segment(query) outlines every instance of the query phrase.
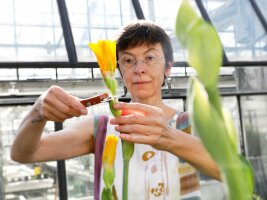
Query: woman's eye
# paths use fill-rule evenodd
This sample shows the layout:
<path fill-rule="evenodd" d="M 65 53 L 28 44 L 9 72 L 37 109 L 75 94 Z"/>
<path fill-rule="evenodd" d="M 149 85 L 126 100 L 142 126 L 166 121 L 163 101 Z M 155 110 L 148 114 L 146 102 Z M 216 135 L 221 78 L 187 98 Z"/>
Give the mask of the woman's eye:
<path fill-rule="evenodd" d="M 146 59 L 144 60 L 148 61 L 152 61 L 156 58 L 153 56 L 148 56 L 144 58 Z"/>
<path fill-rule="evenodd" d="M 129 58 L 128 59 L 124 59 L 124 63 L 128 63 L 126 64 L 132 63 L 132 60 L 134 59 Z"/>

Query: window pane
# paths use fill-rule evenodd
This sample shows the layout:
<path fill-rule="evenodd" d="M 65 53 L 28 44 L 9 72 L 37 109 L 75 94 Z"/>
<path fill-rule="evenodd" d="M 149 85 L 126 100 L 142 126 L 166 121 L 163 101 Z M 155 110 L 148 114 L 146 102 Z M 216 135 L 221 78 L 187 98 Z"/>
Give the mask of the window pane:
<path fill-rule="evenodd" d="M 91 69 L 87 68 L 59 68 L 57 69 L 58 75 L 58 79 L 87 79 L 92 78 L 91 75 Z"/>
<path fill-rule="evenodd" d="M 257 5 L 259 8 L 261 12 L 264 16 L 266 21 L 267 21 L 267 11 L 266 13 L 267 8 L 267 4 L 266 0 L 256 0 L 254 1 L 258 4 Z"/>
<path fill-rule="evenodd" d="M 185 53 L 183 49 L 179 43 L 175 34 L 175 21 L 181 1 L 173 0 L 161 1 L 163 0 L 143 0 L 145 1 L 140 1 L 140 2 L 145 18 L 155 22 L 162 26 L 169 36 L 170 36 L 174 50 L 174 60 L 177 61 L 182 61 L 186 60 Z"/>
<path fill-rule="evenodd" d="M 204 4 L 207 11 L 215 27 L 218 32 L 224 48 L 228 58 L 232 61 L 241 60 L 266 60 L 267 53 L 266 49 L 266 45 L 267 38 L 266 34 L 251 5 L 249 1 L 219 1 L 203 0 Z M 263 6 L 266 6 L 266 1 L 264 1 Z"/>
<path fill-rule="evenodd" d="M 30 69 L 19 69 L 20 79 L 21 80 L 26 80 L 43 79 L 55 79 L 56 73 L 55 74 L 55 69 L 51 68 L 50 69 L 42 68 L 32 68 Z"/>
<path fill-rule="evenodd" d="M 57 7 L 56 1 L 50 0 L 51 1 L 41 0 L 37 1 L 33 0 L 17 1 L 2 1 L 0 4 L 0 30 L 1 34 L 0 43 L 0 61 L 12 62 L 21 61 L 67 61 L 67 55 L 64 42 L 62 35 L 62 30 Z"/>
<path fill-rule="evenodd" d="M 130 0 L 115 0 L 111 1 L 103 0 L 82 0 L 78 3 L 74 0 L 67 0 L 66 2 L 67 4 L 72 30 L 77 51 L 78 59 L 80 61 L 96 61 L 95 57 L 91 51 L 88 47 L 88 42 L 96 42 L 101 39 L 115 39 L 115 37 L 118 32 L 118 30 L 122 25 L 131 20 L 136 19 L 135 13 L 133 9 L 132 4 Z"/>
<path fill-rule="evenodd" d="M 235 76 L 238 90 L 243 91 L 266 91 L 267 87 L 267 78 L 266 80 L 267 74 L 267 68 L 265 67 L 255 67 L 251 68 L 247 67 L 239 67 L 235 69 Z"/>
<path fill-rule="evenodd" d="M 247 152 L 248 156 L 260 156 L 267 155 L 267 149 L 266 145 L 267 141 L 267 126 L 266 122 L 267 118 L 267 97 L 265 96 L 246 96 L 241 98 L 242 102 L 241 100 L 242 106 L 242 114 L 246 139 L 247 147 Z"/>
<path fill-rule="evenodd" d="M 51 165 L 56 166 L 56 162 L 39 163 L 25 164 L 20 164 L 11 160 L 10 157 L 10 151 L 11 145 L 17 133 L 17 130 L 22 119 L 27 114 L 30 109 L 30 106 L 16 106 L 12 107 L 1 107 L 0 112 L 0 138 L 2 149 L 0 152 L 1 156 L 0 167 L 0 176 L 2 181 L 3 192 L 0 193 L 0 199 L 45 199 L 52 200 L 58 198 L 57 189 L 57 184 L 56 167 L 51 167 Z M 45 135 L 54 130 L 54 123 L 48 122 L 45 128 Z"/>
<path fill-rule="evenodd" d="M 267 117 L 267 96 L 260 95 L 258 96 L 245 96 L 241 98 L 242 113 L 243 125 L 247 155 L 254 169 L 256 186 L 255 191 L 256 194 L 260 195 L 263 199 L 267 199 L 266 181 L 267 183 L 267 145 L 266 147 L 267 141 L 267 123 L 266 125 Z"/>
<path fill-rule="evenodd" d="M 0 79 L 1 81 L 12 80 L 16 80 L 17 78 L 17 76 L 16 69 L 0 69 Z"/>

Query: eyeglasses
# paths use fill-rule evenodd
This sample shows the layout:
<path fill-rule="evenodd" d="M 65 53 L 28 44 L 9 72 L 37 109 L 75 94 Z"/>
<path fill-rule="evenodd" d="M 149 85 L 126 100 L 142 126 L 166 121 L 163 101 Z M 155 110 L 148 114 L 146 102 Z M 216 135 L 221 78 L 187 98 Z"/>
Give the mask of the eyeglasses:
<path fill-rule="evenodd" d="M 153 56 L 145 56 L 145 57 L 141 59 L 137 59 L 133 57 L 129 56 L 126 56 L 124 57 L 118 61 L 118 64 L 122 66 L 123 67 L 128 68 L 132 68 L 136 65 L 137 65 L 140 60 L 141 62 L 141 63 L 146 65 L 148 66 L 152 66 L 154 65 L 162 59 L 166 58 L 164 57 L 160 57 L 160 58 Z"/>

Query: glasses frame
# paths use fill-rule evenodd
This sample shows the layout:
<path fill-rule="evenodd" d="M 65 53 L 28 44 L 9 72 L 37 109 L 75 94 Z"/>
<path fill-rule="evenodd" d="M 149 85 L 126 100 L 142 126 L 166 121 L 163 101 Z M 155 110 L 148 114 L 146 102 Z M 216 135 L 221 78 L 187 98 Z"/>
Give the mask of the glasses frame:
<path fill-rule="evenodd" d="M 165 59 L 165 56 L 159 57 L 153 56 L 149 56 L 145 57 L 141 58 L 138 59 L 132 56 L 128 56 L 132 58 L 132 62 L 131 66 L 128 66 L 126 67 L 124 63 L 123 65 L 121 62 L 123 60 L 119 59 L 117 62 L 117 64 L 123 67 L 124 67 L 129 68 L 133 68 L 137 65 L 140 60 L 141 62 L 141 63 L 146 65 L 147 66 L 151 66 L 151 64 L 148 64 L 146 63 L 150 61 L 146 61 L 146 58 L 149 57 L 153 57 L 151 58 L 155 59 L 155 64 L 159 62 L 160 60 Z"/>

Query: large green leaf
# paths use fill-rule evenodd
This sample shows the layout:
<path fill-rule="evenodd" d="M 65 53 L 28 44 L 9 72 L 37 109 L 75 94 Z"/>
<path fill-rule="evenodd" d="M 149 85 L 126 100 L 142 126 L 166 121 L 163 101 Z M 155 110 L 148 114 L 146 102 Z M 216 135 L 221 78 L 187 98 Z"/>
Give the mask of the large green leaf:
<path fill-rule="evenodd" d="M 213 106 L 210 104 L 208 96 L 204 88 L 200 82 L 196 78 L 192 78 L 192 92 L 189 97 L 189 108 L 188 108 L 193 127 L 201 139 L 208 151 L 216 161 L 222 166 L 227 165 L 227 163 L 235 162 L 237 160 L 236 153 L 233 147 L 230 142 L 229 136 L 223 120 L 217 113 Z"/>
<path fill-rule="evenodd" d="M 113 200 L 112 191 L 111 189 L 103 188 L 101 196 L 101 200 Z"/>
<path fill-rule="evenodd" d="M 202 142 L 207 150 L 219 165 L 228 193 L 229 200 L 251 200 L 254 184 L 252 168 L 245 158 L 239 156 L 237 146 L 237 133 L 229 113 L 222 109 L 219 92 L 217 86 L 217 82 L 220 68 L 222 61 L 222 47 L 218 36 L 214 28 L 208 23 L 198 16 L 190 5 L 188 0 L 183 0 L 176 19 L 176 34 L 181 43 L 188 51 L 188 62 L 197 72 L 200 79 L 192 78 L 188 89 L 188 108 L 193 129 L 199 136 Z"/>
<path fill-rule="evenodd" d="M 204 88 L 200 82 L 195 78 L 193 78 L 192 85 L 192 92 L 189 98 L 190 99 L 189 110 L 193 127 L 201 139 L 207 150 L 211 155 L 215 161 L 219 164 L 227 184 L 228 192 L 230 200 L 249 199 L 252 193 L 250 192 L 251 186 L 251 175 L 248 167 L 244 161 L 242 164 L 236 148 L 233 144 L 232 138 L 228 137 L 232 135 L 227 132 L 232 129 L 226 127 L 224 119 L 219 116 L 217 112 L 210 103 L 208 96 Z M 229 124 L 229 118 L 228 121 Z"/>
<path fill-rule="evenodd" d="M 191 31 L 189 44 L 188 47 L 189 52 L 189 56 L 188 60 L 191 67 L 195 68 L 198 73 L 200 79 L 205 87 L 216 87 L 219 72 L 222 60 L 222 50 L 221 45 L 216 32 L 213 27 L 209 24 L 201 20 Z"/>
<path fill-rule="evenodd" d="M 233 121 L 229 112 L 225 109 L 223 109 L 223 114 L 224 122 L 226 126 L 227 131 L 230 141 L 233 146 L 233 150 L 234 148 L 237 153 L 238 151 L 238 143 L 237 132 Z"/>
<path fill-rule="evenodd" d="M 252 197 L 252 195 L 254 191 L 254 176 L 253 169 L 251 164 L 243 155 L 239 155 L 240 160 L 242 168 L 242 170 L 246 179 L 246 182 L 247 190 L 250 196 L 250 200 Z"/>
<path fill-rule="evenodd" d="M 190 28 L 194 26 L 198 21 L 200 19 L 193 9 L 191 7 L 188 1 L 183 1 L 178 12 L 176 23 L 176 34 L 179 40 L 185 48 L 186 46 L 187 48 L 189 40 L 188 33 L 190 32 Z"/>
<path fill-rule="evenodd" d="M 218 76 L 220 67 L 222 62 L 222 49 L 220 41 L 216 31 L 212 26 L 197 15 L 190 5 L 188 1 L 184 1 L 181 5 L 177 16 L 176 23 L 176 34 L 179 40 L 184 47 L 188 49 L 189 55 L 188 61 L 191 67 L 195 68 L 199 76 L 205 87 L 212 87 L 216 86 Z"/>

